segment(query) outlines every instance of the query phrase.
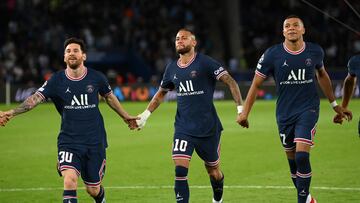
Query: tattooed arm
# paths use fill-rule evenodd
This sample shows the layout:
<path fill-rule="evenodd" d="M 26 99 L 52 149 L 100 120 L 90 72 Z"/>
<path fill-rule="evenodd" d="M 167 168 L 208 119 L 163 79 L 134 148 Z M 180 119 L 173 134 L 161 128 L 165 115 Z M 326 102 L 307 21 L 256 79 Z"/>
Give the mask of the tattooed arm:
<path fill-rule="evenodd" d="M 224 74 L 224 75 L 220 77 L 220 80 L 228 86 L 231 92 L 233 98 L 237 106 L 242 105 L 243 103 L 239 87 L 235 80 L 228 74 Z"/>
<path fill-rule="evenodd" d="M 43 97 L 40 96 L 39 93 L 35 93 L 27 98 L 26 100 L 17 107 L 13 109 L 9 110 L 5 112 L 2 112 L 2 116 L 6 116 L 9 119 L 15 116 L 26 112 L 29 111 L 38 105 L 38 104 L 44 102 Z"/>
<path fill-rule="evenodd" d="M 237 110 L 238 116 L 237 114 L 236 122 L 241 125 L 241 120 L 240 116 L 242 112 L 243 108 L 243 102 L 239 87 L 235 80 L 228 74 L 224 74 L 224 75 L 220 77 L 220 80 L 226 84 L 229 88 L 231 92 L 233 98 L 237 106 Z"/>

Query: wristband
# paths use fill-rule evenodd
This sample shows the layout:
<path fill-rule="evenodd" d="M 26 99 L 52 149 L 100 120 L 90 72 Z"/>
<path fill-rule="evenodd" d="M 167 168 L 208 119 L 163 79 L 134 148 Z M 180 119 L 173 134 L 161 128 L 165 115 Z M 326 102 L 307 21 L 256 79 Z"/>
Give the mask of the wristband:
<path fill-rule="evenodd" d="M 151 113 L 147 108 L 143 113 L 142 113 L 145 119 L 148 119 L 150 117 Z"/>
<path fill-rule="evenodd" d="M 330 103 L 333 109 L 334 108 L 339 105 L 337 104 L 336 100 L 334 100 L 334 101 Z"/>
<path fill-rule="evenodd" d="M 243 109 L 243 107 L 244 106 L 241 105 L 237 106 L 237 112 L 238 114 L 242 113 Z"/>

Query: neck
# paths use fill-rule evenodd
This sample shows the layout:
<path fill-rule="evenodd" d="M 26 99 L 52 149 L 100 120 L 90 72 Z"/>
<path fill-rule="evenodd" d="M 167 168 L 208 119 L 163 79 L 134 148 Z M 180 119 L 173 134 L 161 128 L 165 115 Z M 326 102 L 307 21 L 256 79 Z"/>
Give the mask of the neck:
<path fill-rule="evenodd" d="M 190 52 L 184 54 L 180 54 L 180 56 L 179 60 L 180 64 L 184 65 L 188 64 L 190 60 L 194 57 L 195 53 L 195 52 L 196 51 L 193 50 L 189 51 Z"/>
<path fill-rule="evenodd" d="M 82 76 L 83 76 L 84 72 L 85 74 L 85 69 L 86 69 L 84 65 L 81 65 L 79 66 L 75 69 L 73 69 L 69 67 L 66 68 L 66 71 L 69 76 L 73 78 L 78 78 Z"/>
<path fill-rule="evenodd" d="M 287 48 L 292 51 L 297 51 L 301 49 L 304 45 L 304 41 L 302 40 L 298 40 L 294 42 L 293 41 L 285 40 L 284 43 Z"/>

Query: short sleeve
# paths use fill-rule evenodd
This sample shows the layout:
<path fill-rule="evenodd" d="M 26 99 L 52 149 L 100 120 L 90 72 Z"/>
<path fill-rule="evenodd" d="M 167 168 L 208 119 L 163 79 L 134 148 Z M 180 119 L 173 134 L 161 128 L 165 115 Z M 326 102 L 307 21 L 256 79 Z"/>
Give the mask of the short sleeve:
<path fill-rule="evenodd" d="M 51 78 L 44 82 L 44 83 L 36 92 L 36 94 L 38 94 L 44 99 L 53 98 L 55 96 L 56 78 L 56 74 L 53 74 L 51 77 Z"/>
<path fill-rule="evenodd" d="M 171 63 L 170 63 L 166 66 L 165 71 L 163 75 L 162 82 L 161 80 L 160 86 L 161 88 L 169 91 L 173 90 L 175 87 L 174 83 L 172 82 L 171 71 Z M 177 76 L 172 76 L 175 77 Z"/>
<path fill-rule="evenodd" d="M 112 89 L 107 79 L 104 74 L 103 74 L 99 72 L 97 73 L 100 75 L 99 80 L 100 78 L 99 85 L 99 94 L 104 97 L 105 97 L 112 93 Z"/>
<path fill-rule="evenodd" d="M 274 66 L 272 62 L 272 58 L 269 49 L 264 52 L 264 53 L 260 58 L 258 61 L 257 66 L 255 72 L 255 74 L 263 78 L 267 78 L 273 71 L 274 70 Z"/>
<path fill-rule="evenodd" d="M 208 63 L 206 63 L 213 77 L 217 79 L 215 80 L 219 80 L 223 75 L 228 74 L 227 70 L 217 61 L 209 57 L 207 60 L 208 60 Z"/>
<path fill-rule="evenodd" d="M 359 57 L 354 56 L 350 58 L 347 65 L 348 71 L 351 76 L 356 76 L 356 69 L 359 69 L 360 67 L 360 62 Z M 359 60 L 356 60 L 357 59 Z"/>
<path fill-rule="evenodd" d="M 315 64 L 315 68 L 318 69 L 322 68 L 324 65 L 324 61 L 323 63 L 324 57 L 324 51 L 319 45 L 319 59 L 317 64 Z"/>

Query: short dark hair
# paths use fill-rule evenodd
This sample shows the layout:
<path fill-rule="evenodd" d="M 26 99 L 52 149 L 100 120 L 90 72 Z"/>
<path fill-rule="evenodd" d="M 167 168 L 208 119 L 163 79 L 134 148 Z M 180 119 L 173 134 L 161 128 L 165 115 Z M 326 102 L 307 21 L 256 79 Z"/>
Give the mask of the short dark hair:
<path fill-rule="evenodd" d="M 296 18 L 301 19 L 299 20 L 303 23 L 301 24 L 304 24 L 303 20 L 297 15 L 293 14 L 289 15 L 284 19 L 286 20 L 292 18 Z"/>
<path fill-rule="evenodd" d="M 84 41 L 81 39 L 73 37 L 66 39 L 64 43 L 64 49 L 66 49 L 66 48 L 69 44 L 74 43 L 80 45 L 80 47 L 82 51 L 82 52 L 86 53 L 86 47 Z"/>
<path fill-rule="evenodd" d="M 184 28 L 180 28 L 178 31 L 178 32 L 183 31 L 189 32 L 192 36 L 193 34 L 194 39 L 196 39 L 196 36 L 193 30 L 188 28 L 182 27 Z"/>

